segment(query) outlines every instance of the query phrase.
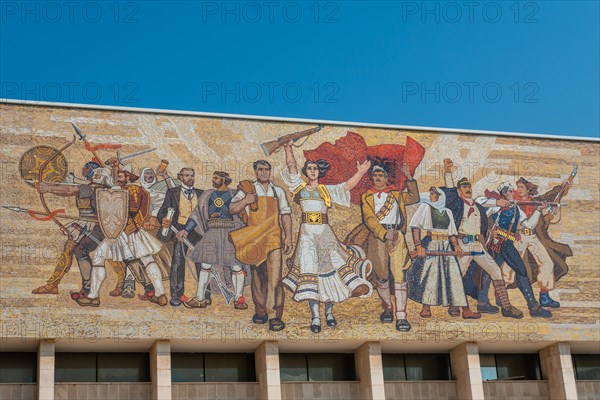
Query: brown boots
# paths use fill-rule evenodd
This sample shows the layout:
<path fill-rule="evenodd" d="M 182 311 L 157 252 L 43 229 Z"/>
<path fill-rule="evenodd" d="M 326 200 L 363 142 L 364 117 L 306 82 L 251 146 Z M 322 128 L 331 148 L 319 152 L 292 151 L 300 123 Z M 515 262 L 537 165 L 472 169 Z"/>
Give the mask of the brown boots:
<path fill-rule="evenodd" d="M 117 282 L 115 289 L 109 292 L 109 295 L 113 297 L 117 297 L 121 296 L 123 291 L 124 283 L 123 281 L 118 281 L 120 282 Z"/>
<path fill-rule="evenodd" d="M 523 317 L 523 313 L 515 307 L 511 305 L 506 288 L 504 280 L 493 280 L 492 282 L 497 296 L 500 302 L 502 315 L 505 317 L 519 319 Z"/>

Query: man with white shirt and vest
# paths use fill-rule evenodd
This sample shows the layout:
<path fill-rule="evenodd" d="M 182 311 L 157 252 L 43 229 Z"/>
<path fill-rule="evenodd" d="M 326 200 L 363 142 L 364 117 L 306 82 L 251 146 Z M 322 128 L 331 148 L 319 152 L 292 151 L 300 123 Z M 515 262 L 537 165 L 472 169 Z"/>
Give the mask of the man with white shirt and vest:
<path fill-rule="evenodd" d="M 166 235 L 162 235 L 162 229 L 159 229 L 157 235 L 159 239 L 165 242 L 172 241 L 174 244 L 170 276 L 170 304 L 175 307 L 181 305 L 184 292 L 185 268 L 186 260 L 185 256 L 187 250 L 184 244 L 176 240 L 174 232 L 170 229 L 171 225 L 179 231 L 185 228 L 189 218 L 198 203 L 198 200 L 203 191 L 194 187 L 195 179 L 195 172 L 193 168 L 185 168 L 181 169 L 177 176 L 182 183 L 182 185 L 168 189 L 164 201 L 157 214 L 158 221 L 164 229 L 169 229 Z M 195 232 L 191 232 L 188 239 L 192 244 L 196 244 L 200 240 L 200 236 Z M 168 218 L 169 209 L 172 209 L 172 217 Z"/>
<path fill-rule="evenodd" d="M 444 159 L 444 177 L 446 187 L 439 187 L 446 195 L 446 207 L 452 211 L 458 231 L 458 244 L 465 253 L 480 252 L 484 254 L 458 257 L 458 261 L 463 277 L 467 272 L 470 265 L 473 261 L 479 265 L 490 276 L 498 299 L 499 299 L 503 316 L 518 319 L 523 317 L 523 313 L 510 303 L 506 287 L 500 267 L 487 251 L 485 246 L 486 236 L 488 232 L 488 221 L 485 208 L 474 200 L 472 196 L 472 186 L 467 178 L 460 179 L 455 186 L 452 174 L 453 162 L 449 159 Z M 498 308 L 487 303 L 478 303 L 477 308 L 478 313 L 498 313 Z"/>
<path fill-rule="evenodd" d="M 374 186 L 361 196 L 361 206 L 363 225 L 367 227 L 370 232 L 367 241 L 367 257 L 372 263 L 375 276 L 377 290 L 382 302 L 383 313 L 379 316 L 382 323 L 391 323 L 394 319 L 394 308 L 392 304 L 390 282 L 390 274 L 394 280 L 393 292 L 395 297 L 396 311 L 396 330 L 401 331 L 409 331 L 411 326 L 407 318 L 406 308 L 408 295 L 407 284 L 404 278 L 404 271 L 410 266 L 411 262 L 405 237 L 407 222 L 405 206 L 418 203 L 420 199 L 417 183 L 412 177 L 406 164 L 402 165 L 401 171 L 406 177 L 406 191 L 401 191 L 393 185 L 389 185 L 389 165 L 382 163 L 372 168 L 371 177 Z"/>
<path fill-rule="evenodd" d="M 246 226 L 231 232 L 229 235 L 236 250 L 236 258 L 244 264 L 249 265 L 252 273 L 251 286 L 252 297 L 255 308 L 255 313 L 251 321 L 257 324 L 263 324 L 269 321 L 269 330 L 274 331 L 281 331 L 285 326 L 282 320 L 285 294 L 282 281 L 283 273 L 283 255 L 289 255 L 292 250 L 292 226 L 291 209 L 284 190 L 271 182 L 271 164 L 265 160 L 259 160 L 252 163 L 257 179 L 253 181 L 248 180 L 240 182 L 237 192 L 233 198 L 229 209 L 232 214 L 240 214 Z M 269 313 L 274 317 L 269 319 Z"/>

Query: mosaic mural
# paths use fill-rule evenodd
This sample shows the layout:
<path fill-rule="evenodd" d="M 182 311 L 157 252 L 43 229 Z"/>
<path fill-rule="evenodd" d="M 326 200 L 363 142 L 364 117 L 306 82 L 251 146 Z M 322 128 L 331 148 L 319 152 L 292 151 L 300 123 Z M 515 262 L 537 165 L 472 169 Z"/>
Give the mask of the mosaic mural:
<path fill-rule="evenodd" d="M 600 301 L 599 143 L 589 142 L 396 130 L 360 127 L 9 104 L 1 104 L 1 110 L 2 220 L 1 300 L 2 337 L 175 338 L 235 340 L 361 339 L 386 340 L 598 340 Z"/>

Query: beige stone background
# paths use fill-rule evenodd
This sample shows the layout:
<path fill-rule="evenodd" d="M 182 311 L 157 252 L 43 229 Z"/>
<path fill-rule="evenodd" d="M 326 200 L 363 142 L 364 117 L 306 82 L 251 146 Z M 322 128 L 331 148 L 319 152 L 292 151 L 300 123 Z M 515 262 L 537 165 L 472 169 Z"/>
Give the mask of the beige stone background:
<path fill-rule="evenodd" d="M 215 294 L 213 306 L 203 310 L 157 306 L 137 299 L 112 298 L 107 294 L 115 285 L 114 273 L 107 267 L 107 280 L 101 290 L 101 308 L 82 308 L 69 298 L 69 291 L 79 289 L 80 277 L 76 262 L 61 284 L 58 295 L 33 295 L 30 290 L 44 283 L 61 251 L 64 239 L 55 223 L 35 221 L 27 215 L 0 209 L 0 232 L 1 242 L 0 277 L 1 337 L 105 338 L 156 338 L 251 341 L 269 338 L 291 342 L 317 338 L 326 342 L 347 339 L 365 340 L 440 341 L 474 340 L 528 342 L 555 340 L 600 340 L 600 192 L 599 183 L 600 145 L 596 142 L 570 141 L 405 131 L 330 125 L 308 139 L 302 148 L 311 149 L 326 141 L 333 142 L 350 131 L 360 133 L 369 145 L 388 143 L 404 144 L 407 136 L 411 136 L 426 148 L 425 157 L 415 176 L 422 192 L 434 184 L 443 185 L 441 162 L 450 156 L 461 169 L 458 174 L 472 177 L 476 196 L 486 188 L 494 189 L 502 181 L 515 182 L 521 175 L 538 184 L 543 192 L 567 178 L 575 163 L 579 166 L 579 173 L 567 198 L 561 222 L 550 229 L 554 238 L 571 246 L 574 256 L 569 259 L 570 271 L 558 284 L 551 296 L 563 304 L 549 320 L 530 318 L 522 295 L 516 289 L 510 292 L 511 301 L 525 312 L 526 317 L 518 321 L 487 314 L 478 322 L 449 317 L 444 308 L 433 308 L 433 318 L 425 320 L 418 316 L 420 305 L 409 302 L 409 318 L 413 324 L 412 332 L 399 334 L 392 325 L 379 323 L 380 301 L 376 294 L 367 299 L 351 299 L 333 308 L 339 324 L 336 328 L 325 327 L 319 336 L 309 331 L 309 313 L 306 305 L 292 302 L 287 292 L 284 319 L 287 329 L 278 333 L 269 332 L 266 325 L 252 325 L 253 306 L 244 311 L 235 310 Z M 44 144 L 59 148 L 72 137 L 71 122 L 79 126 L 92 143 L 123 143 L 122 154 L 157 147 L 156 152 L 134 160 L 137 167 L 157 167 L 162 159 L 170 160 L 169 170 L 174 175 L 183 165 L 196 168 L 196 187 L 209 188 L 212 171 L 219 169 L 230 172 L 235 182 L 252 177 L 252 161 L 263 157 L 259 143 L 314 125 L 280 122 L 7 104 L 0 104 L 0 204 L 41 209 L 38 193 L 20 179 L 17 166 L 21 154 L 32 146 Z M 361 220 L 358 206 L 347 209 L 337 206 L 330 211 L 330 222 L 341 239 Z M 90 155 L 79 142 L 66 151 L 70 171 L 78 174 Z M 67 208 L 69 214 L 75 213 L 74 200 L 47 195 L 50 208 Z M 274 166 L 276 183 L 282 184 L 278 174 L 284 162 L 281 151 L 268 158 Z M 192 296 L 196 286 L 188 270 L 186 281 L 186 295 Z M 299 208 L 294 204 L 294 232 L 298 227 Z M 115 155 L 113 151 L 100 150 L 104 159 Z M 303 162 L 302 153 L 297 150 L 297 158 Z M 251 305 L 248 286 L 245 293 Z M 415 211 L 409 206 L 409 216 Z"/>

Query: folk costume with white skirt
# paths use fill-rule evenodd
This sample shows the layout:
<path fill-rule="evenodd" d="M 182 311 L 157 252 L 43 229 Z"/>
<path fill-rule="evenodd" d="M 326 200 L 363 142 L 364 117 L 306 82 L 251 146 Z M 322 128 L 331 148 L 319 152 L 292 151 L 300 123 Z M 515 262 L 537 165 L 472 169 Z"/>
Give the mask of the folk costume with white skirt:
<path fill-rule="evenodd" d="M 98 246 L 96 250 L 90 254 L 93 265 L 90 292 L 87 297 L 92 300 L 91 304 L 85 299 L 75 299 L 79 304 L 97 306 L 100 288 L 106 277 L 104 262 L 108 260 L 128 263 L 139 260 L 142 264 L 154 288 L 154 292 L 148 294 L 150 300 L 162 306 L 166 305 L 160 269 L 154 260 L 153 255 L 159 252 L 162 246 L 161 242 L 144 230 L 143 225 L 149 213 L 150 199 L 149 193 L 141 187 L 136 185 L 128 185 L 122 188 L 129 191 L 128 218 L 125 228 L 116 239 L 105 238 Z"/>
<path fill-rule="evenodd" d="M 294 256 L 288 262 L 292 265 L 283 283 L 293 294 L 293 299 L 297 301 L 312 300 L 331 304 L 341 302 L 351 297 L 369 297 L 373 288 L 366 278 L 371 268 L 370 262 L 366 260 L 364 251 L 356 246 L 346 246 L 339 241 L 328 222 L 328 208 L 334 203 L 348 207 L 350 206 L 350 192 L 344 189 L 344 184 L 332 185 L 319 185 L 315 190 L 307 188 L 299 173 L 293 175 L 284 169 L 281 173 L 284 182 L 294 194 L 294 199 L 302 208 L 302 222 Z"/>
<path fill-rule="evenodd" d="M 406 279 L 408 283 L 408 297 L 418 303 L 430 306 L 467 306 L 467 300 L 464 290 L 461 271 L 455 256 L 451 255 L 438 255 L 425 258 L 415 258 L 406 274 Z M 428 194 L 422 196 L 422 203 L 413 216 L 409 224 L 410 228 L 417 228 L 421 230 L 423 238 L 421 242 L 427 252 L 452 252 L 449 237 L 458 235 L 451 210 L 444 207 L 445 201 L 445 196 L 441 195 L 439 201 L 435 203 L 428 201 L 423 200 Z"/>

